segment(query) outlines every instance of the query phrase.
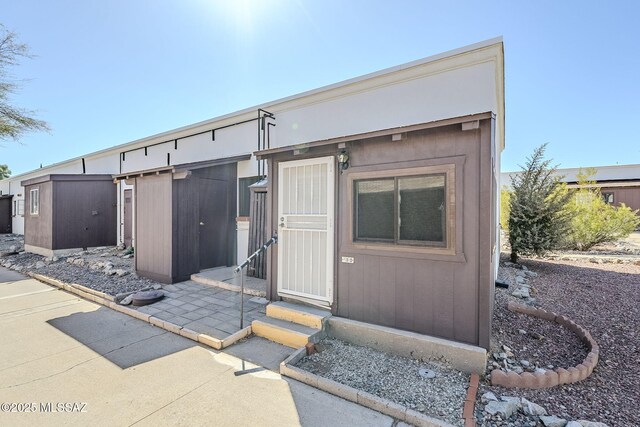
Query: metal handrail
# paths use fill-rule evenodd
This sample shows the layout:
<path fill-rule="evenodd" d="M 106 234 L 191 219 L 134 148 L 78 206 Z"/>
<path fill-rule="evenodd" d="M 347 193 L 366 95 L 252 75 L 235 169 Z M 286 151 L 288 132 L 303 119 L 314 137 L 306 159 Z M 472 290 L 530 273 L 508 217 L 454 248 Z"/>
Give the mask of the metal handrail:
<path fill-rule="evenodd" d="M 236 273 L 240 272 L 241 276 L 241 290 L 240 294 L 241 298 L 241 308 L 240 329 L 243 329 L 244 309 L 244 276 L 243 269 L 248 266 L 251 261 L 257 257 L 260 253 L 264 252 L 273 244 L 277 243 L 278 239 L 277 234 L 274 234 L 273 236 L 252 254 L 242 263 L 235 268 L 234 271 Z"/>

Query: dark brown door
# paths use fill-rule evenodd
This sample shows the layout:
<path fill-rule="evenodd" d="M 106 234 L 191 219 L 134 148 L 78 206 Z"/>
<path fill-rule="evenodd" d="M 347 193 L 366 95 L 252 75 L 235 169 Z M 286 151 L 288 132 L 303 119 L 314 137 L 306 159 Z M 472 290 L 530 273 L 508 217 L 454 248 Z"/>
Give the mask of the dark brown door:
<path fill-rule="evenodd" d="M 12 197 L 2 197 L 0 200 L 0 233 L 12 233 Z"/>
<path fill-rule="evenodd" d="M 227 265 L 227 234 L 228 229 L 227 212 L 227 182 L 222 180 L 200 179 L 199 186 L 199 212 L 200 216 L 199 223 L 199 250 L 200 270 Z"/>
<path fill-rule="evenodd" d="M 124 233 L 123 237 L 124 243 L 126 247 L 131 247 L 132 243 L 132 189 L 124 190 Z"/>

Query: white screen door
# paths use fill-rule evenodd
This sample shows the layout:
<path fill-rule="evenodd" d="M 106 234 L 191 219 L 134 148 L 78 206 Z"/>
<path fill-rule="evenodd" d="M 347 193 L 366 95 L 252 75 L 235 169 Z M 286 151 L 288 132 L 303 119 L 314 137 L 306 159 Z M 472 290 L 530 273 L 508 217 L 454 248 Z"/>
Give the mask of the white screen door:
<path fill-rule="evenodd" d="M 334 157 L 319 158 L 296 161 L 283 162 L 279 164 L 278 199 L 278 293 L 287 296 L 297 296 L 331 304 L 333 295 L 334 217 Z"/>

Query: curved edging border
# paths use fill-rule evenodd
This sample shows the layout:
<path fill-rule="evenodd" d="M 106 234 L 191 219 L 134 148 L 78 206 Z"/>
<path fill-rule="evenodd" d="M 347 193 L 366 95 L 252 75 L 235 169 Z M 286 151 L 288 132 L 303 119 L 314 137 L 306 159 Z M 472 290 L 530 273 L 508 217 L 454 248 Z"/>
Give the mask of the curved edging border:
<path fill-rule="evenodd" d="M 111 295 L 77 284 L 69 284 L 50 277 L 39 274 L 28 272 L 28 276 L 44 283 L 74 294 L 80 297 L 102 305 L 111 309 L 141 320 L 172 333 L 179 335 L 217 350 L 226 348 L 238 341 L 252 334 L 252 329 L 250 325 L 223 339 L 214 338 L 206 334 L 199 333 L 175 324 L 160 319 L 155 317 L 116 303 Z"/>
<path fill-rule="evenodd" d="M 566 368 L 557 368 L 553 370 L 547 370 L 544 374 L 540 374 L 526 372 L 521 374 L 512 371 L 507 373 L 495 368 L 491 373 L 491 385 L 497 385 L 507 388 L 522 388 L 535 389 L 548 388 L 560 385 L 578 382 L 587 378 L 592 372 L 598 362 L 599 356 L 599 346 L 587 330 L 567 317 L 545 310 L 518 304 L 511 301 L 506 307 L 512 311 L 555 322 L 576 334 L 590 350 L 583 362 L 574 367 Z"/>

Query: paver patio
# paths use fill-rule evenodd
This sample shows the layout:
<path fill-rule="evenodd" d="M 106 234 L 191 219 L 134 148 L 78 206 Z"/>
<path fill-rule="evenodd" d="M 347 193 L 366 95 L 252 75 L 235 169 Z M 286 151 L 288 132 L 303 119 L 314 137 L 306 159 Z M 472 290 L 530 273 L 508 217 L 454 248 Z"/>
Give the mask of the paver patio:
<path fill-rule="evenodd" d="M 209 335 L 215 338 L 222 339 L 240 330 L 240 293 L 212 286 L 200 284 L 193 281 L 187 281 L 163 286 L 165 298 L 158 302 L 150 305 L 139 307 L 132 306 L 132 308 L 160 319 L 197 332 Z M 265 318 L 267 299 L 244 294 L 244 327 L 249 326 L 253 320 Z"/>

